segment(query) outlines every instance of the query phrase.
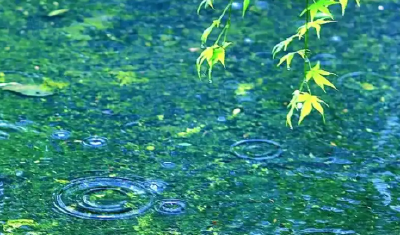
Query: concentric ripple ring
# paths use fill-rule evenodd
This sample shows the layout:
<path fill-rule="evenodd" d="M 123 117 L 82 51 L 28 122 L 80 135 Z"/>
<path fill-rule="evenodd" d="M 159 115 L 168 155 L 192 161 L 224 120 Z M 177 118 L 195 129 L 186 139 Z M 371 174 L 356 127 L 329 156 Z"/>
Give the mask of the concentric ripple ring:
<path fill-rule="evenodd" d="M 51 135 L 51 138 L 57 140 L 66 140 L 71 136 L 71 132 L 64 130 L 56 130 L 58 131 L 54 131 Z"/>
<path fill-rule="evenodd" d="M 92 136 L 92 137 L 85 138 L 82 143 L 84 147 L 95 148 L 99 148 L 104 147 L 106 146 L 108 141 L 107 138 L 103 137 L 96 136 Z"/>
<path fill-rule="evenodd" d="M 143 186 L 142 182 L 136 182 L 125 178 L 109 177 L 88 177 L 74 180 L 53 194 L 55 208 L 59 211 L 72 216 L 85 219 L 108 220 L 124 219 L 136 216 L 141 214 L 148 210 L 153 205 L 155 195 L 152 191 Z"/>
<path fill-rule="evenodd" d="M 283 152 L 280 145 L 276 142 L 271 140 L 261 139 L 249 139 L 247 140 L 242 140 L 237 142 L 232 145 L 231 146 L 230 151 L 235 155 L 240 158 L 246 159 L 257 160 L 259 161 L 264 160 L 272 159 L 280 156 Z M 244 151 L 246 147 L 245 145 L 247 144 L 264 144 L 268 144 L 274 147 L 274 149 L 270 151 L 257 154 L 254 154 L 254 156 L 250 156 L 246 154 L 242 153 L 239 152 L 235 150 L 235 147 L 238 147 L 244 145 L 243 149 Z M 253 147 L 249 147 L 249 150 L 255 146 L 253 145 Z"/>
<path fill-rule="evenodd" d="M 178 199 L 166 199 L 158 202 L 158 204 L 155 208 L 157 212 L 164 214 L 172 215 L 176 215 L 184 213 L 186 208 L 186 204 L 185 202 Z"/>

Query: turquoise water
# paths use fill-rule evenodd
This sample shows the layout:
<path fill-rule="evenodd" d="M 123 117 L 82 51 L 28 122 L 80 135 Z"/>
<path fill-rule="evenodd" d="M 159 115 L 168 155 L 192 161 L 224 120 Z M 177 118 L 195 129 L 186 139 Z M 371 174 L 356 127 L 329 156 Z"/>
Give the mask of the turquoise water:
<path fill-rule="evenodd" d="M 256 1 L 243 20 L 240 9 L 233 11 L 233 24 L 228 38 L 235 43 L 227 50 L 226 71 L 221 66 L 214 69 L 212 83 L 198 79 L 195 67 L 202 32 L 218 14 L 207 9 L 196 15 L 198 1 L 153 0 L 118 1 L 68 0 L 57 3 L 43 0 L 17 1 L 0 0 L 0 69 L 6 82 L 41 84 L 46 79 L 69 84 L 54 95 L 43 97 L 29 97 L 6 91 L 0 91 L 0 214 L 1 234 L 247 234 L 375 234 L 400 235 L 400 164 L 398 151 L 400 134 L 398 45 L 400 24 L 398 13 L 399 1 L 365 1 L 359 9 L 351 0 L 345 16 L 340 17 L 340 7 L 332 7 L 337 23 L 323 26 L 320 41 L 312 31 L 310 35 L 311 62 L 320 61 L 324 68 L 339 75 L 330 79 L 339 90 L 315 93 L 330 105 L 326 109 L 326 125 L 314 111 L 302 125 L 291 130 L 285 126 L 286 106 L 303 75 L 303 64 L 295 58 L 291 70 L 276 67 L 277 60 L 272 59 L 271 50 L 276 43 L 292 34 L 303 21 L 296 16 L 303 9 L 302 1 Z M 71 10 L 59 16 L 46 17 L 50 11 L 63 8 Z M 132 83 L 122 86 L 117 78 L 130 78 Z M 215 1 L 216 10 L 224 7 L 223 1 Z M 240 114 L 231 116 L 234 109 L 240 109 Z M 243 87 L 251 88 L 241 93 Z"/>

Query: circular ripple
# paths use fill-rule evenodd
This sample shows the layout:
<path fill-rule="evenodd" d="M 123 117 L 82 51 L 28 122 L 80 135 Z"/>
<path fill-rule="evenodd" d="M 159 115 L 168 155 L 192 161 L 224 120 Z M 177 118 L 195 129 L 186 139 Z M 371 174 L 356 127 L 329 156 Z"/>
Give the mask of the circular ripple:
<path fill-rule="evenodd" d="M 153 205 L 154 199 L 154 195 L 152 191 L 147 189 L 140 183 L 123 178 L 103 177 L 89 177 L 74 180 L 54 194 L 54 206 L 60 211 L 69 215 L 85 219 L 112 220 L 119 219 L 123 219 L 138 215 L 143 213 Z"/>
<path fill-rule="evenodd" d="M 186 203 L 178 199 L 164 199 L 166 200 L 159 201 L 156 207 L 155 206 L 156 211 L 163 214 L 174 215 L 181 214 L 185 212 L 186 207 Z"/>
<path fill-rule="evenodd" d="M 274 141 L 263 139 L 251 139 L 239 141 L 231 145 L 231 152 L 238 157 L 246 159 L 259 160 L 266 160 L 278 157 L 282 154 L 282 150 L 280 145 Z"/>
<path fill-rule="evenodd" d="M 82 141 L 83 146 L 93 148 L 99 148 L 104 147 L 106 146 L 108 141 L 107 138 L 103 137 L 99 137 L 95 136 L 93 137 L 89 137 L 83 140 L 83 143 Z"/>
<path fill-rule="evenodd" d="M 64 130 L 56 130 L 58 131 L 54 131 L 51 135 L 51 138 L 57 140 L 64 140 L 68 139 L 71 135 L 71 132 Z"/>
<path fill-rule="evenodd" d="M 172 162 L 166 161 L 167 162 L 162 162 L 161 165 L 162 167 L 168 169 L 172 169 L 176 167 L 176 164 Z"/>

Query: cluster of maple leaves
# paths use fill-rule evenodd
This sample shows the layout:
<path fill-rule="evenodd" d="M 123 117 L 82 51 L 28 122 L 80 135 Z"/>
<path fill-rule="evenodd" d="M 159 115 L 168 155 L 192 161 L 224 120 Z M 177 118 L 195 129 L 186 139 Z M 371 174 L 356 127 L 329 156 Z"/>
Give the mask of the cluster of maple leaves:
<path fill-rule="evenodd" d="M 288 69 L 290 69 L 291 62 L 296 54 L 303 58 L 309 66 L 309 70 L 305 71 L 305 75 L 302 83 L 299 89 L 293 92 L 293 96 L 288 106 L 289 111 L 286 117 L 286 124 L 293 128 L 291 120 L 295 110 L 301 109 L 300 116 L 298 123 L 300 125 L 304 118 L 310 114 L 313 108 L 317 110 L 322 116 L 325 123 L 324 110 L 321 104 L 328 105 L 316 96 L 312 95 L 308 82 L 311 80 L 325 92 L 325 85 L 337 89 L 325 76 L 336 74 L 321 69 L 318 61 L 313 68 L 308 58 L 307 53 L 309 52 L 308 47 L 297 51 L 288 53 L 279 59 L 278 67 L 285 62 Z M 316 31 L 319 40 L 320 36 L 321 26 L 328 23 L 332 23 L 334 18 L 329 9 L 331 5 L 341 4 L 343 16 L 349 0 L 313 0 L 313 3 L 309 5 L 301 12 L 300 17 L 307 13 L 306 22 L 303 26 L 298 28 L 297 33 L 291 36 L 274 46 L 272 53 L 274 59 L 276 54 L 282 51 L 286 51 L 290 43 L 297 37 L 300 41 L 308 31 L 313 27 Z M 208 47 L 201 53 L 196 62 L 198 75 L 201 78 L 201 67 L 205 60 L 209 66 L 208 73 L 210 82 L 213 66 L 219 62 L 225 67 L 225 50 L 231 43 L 226 41 L 227 32 L 230 26 L 230 16 L 218 38 L 212 46 Z M 208 37 L 214 28 L 218 28 L 226 11 L 231 9 L 233 0 L 230 1 L 220 17 L 211 24 L 203 33 L 201 39 L 203 46 L 206 42 Z M 213 0 L 203 0 L 198 9 L 198 14 L 202 6 L 213 8 Z M 243 0 L 243 18 L 250 3 L 250 0 Z M 219 41 L 224 34 L 224 41 L 219 46 Z M 358 6 L 360 6 L 360 0 L 355 0 Z M 302 90 L 306 87 L 307 91 Z"/>

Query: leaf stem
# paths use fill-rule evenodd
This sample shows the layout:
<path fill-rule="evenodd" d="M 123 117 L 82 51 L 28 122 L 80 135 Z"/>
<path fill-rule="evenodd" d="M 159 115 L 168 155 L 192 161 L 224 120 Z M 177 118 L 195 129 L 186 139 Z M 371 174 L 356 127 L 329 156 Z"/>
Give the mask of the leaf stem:
<path fill-rule="evenodd" d="M 309 6 L 309 0 L 305 0 L 306 4 L 305 21 L 305 26 L 306 30 L 304 40 L 305 59 L 303 69 L 304 73 L 304 77 L 299 89 L 300 93 L 303 89 L 304 84 L 306 84 L 309 92 L 310 92 L 311 95 L 310 89 L 306 80 L 307 68 L 307 66 L 309 66 L 311 70 L 311 65 L 309 59 L 307 55 L 308 48 L 308 44 L 309 32 L 308 25 L 310 21 L 310 14 L 309 10 L 307 10 Z"/>
<path fill-rule="evenodd" d="M 231 12 L 233 0 L 230 0 L 229 4 L 226 6 L 223 12 L 219 18 L 218 21 L 221 21 L 225 14 L 228 9 L 229 9 L 228 15 L 229 14 L 227 22 L 222 30 L 214 44 L 214 45 L 218 45 L 220 38 L 221 40 L 222 35 L 224 35 L 224 43 L 226 40 L 227 34 L 229 27 L 230 29 L 231 16 Z"/>

